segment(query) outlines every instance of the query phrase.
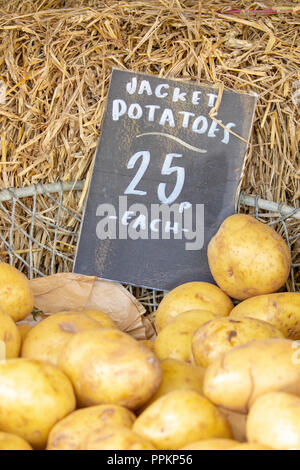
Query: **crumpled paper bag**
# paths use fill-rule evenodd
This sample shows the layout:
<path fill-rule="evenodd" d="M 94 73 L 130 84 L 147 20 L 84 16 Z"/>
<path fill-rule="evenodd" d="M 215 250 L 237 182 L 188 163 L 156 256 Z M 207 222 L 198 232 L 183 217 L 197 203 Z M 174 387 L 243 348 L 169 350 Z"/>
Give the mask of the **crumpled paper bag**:
<path fill-rule="evenodd" d="M 155 336 L 155 332 L 151 323 L 144 315 L 145 309 L 139 301 L 119 283 L 101 280 L 93 276 L 86 276 L 73 273 L 60 273 L 54 275 L 35 279 L 30 281 L 31 287 L 34 294 L 34 305 L 36 309 L 40 310 L 46 315 L 50 315 L 62 311 L 89 309 L 95 309 L 103 311 L 110 316 L 121 330 L 131 335 L 137 339 L 149 339 Z M 32 323 L 32 316 L 26 319 L 26 322 Z"/>

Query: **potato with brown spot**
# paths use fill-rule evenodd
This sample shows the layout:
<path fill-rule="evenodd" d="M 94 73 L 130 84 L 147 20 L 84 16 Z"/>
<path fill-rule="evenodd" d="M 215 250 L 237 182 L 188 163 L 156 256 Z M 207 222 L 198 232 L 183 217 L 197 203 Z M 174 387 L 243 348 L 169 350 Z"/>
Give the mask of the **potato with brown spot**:
<path fill-rule="evenodd" d="M 217 438 L 231 438 L 232 435 L 230 427 L 226 419 L 212 403 L 195 391 L 189 390 L 176 390 L 161 397 L 144 410 L 134 423 L 133 430 L 142 437 L 151 441 L 157 449 L 164 450 L 173 450 L 181 448 L 189 443 L 204 439 Z"/>
<path fill-rule="evenodd" d="M 203 386 L 204 395 L 214 403 L 227 409 L 241 413 L 247 413 L 252 404 L 263 394 L 274 391 L 285 391 L 300 396 L 300 367 L 298 361 L 293 360 L 295 350 L 293 341 L 286 339 L 269 339 L 265 340 L 255 340 L 241 346 L 236 347 L 222 355 L 209 365 L 205 374 Z"/>
<path fill-rule="evenodd" d="M 55 366 L 57 366 L 59 355 L 72 336 L 82 331 L 102 328 L 102 324 L 90 316 L 82 312 L 62 312 L 50 316 L 39 323 L 27 333 L 22 346 L 22 357 L 34 359 L 50 363 Z"/>
<path fill-rule="evenodd" d="M 10 359 L 0 363 L 0 429 L 5 432 L 15 434 L 23 438 L 35 448 L 42 449 L 46 446 L 48 435 L 53 426 L 60 420 L 75 409 L 75 398 L 72 386 L 70 380 L 60 371 L 54 367 L 40 362 L 27 359 L 17 358 L 19 359 Z"/>
<path fill-rule="evenodd" d="M 11 317 L 4 313 L 0 313 L 0 341 L 3 341 L 4 345 L 5 353 L 5 358 L 9 359 L 10 358 L 15 358 L 19 356 L 20 349 L 21 345 L 21 337 L 17 327 Z"/>
<path fill-rule="evenodd" d="M 32 448 L 25 440 L 18 436 L 14 434 L 4 432 L 0 432 L 0 451 L 3 450 L 9 451 L 14 450 L 32 450 Z"/>
<path fill-rule="evenodd" d="M 194 363 L 194 360 L 191 347 L 193 334 L 200 326 L 215 318 L 215 316 L 212 312 L 203 310 L 191 310 L 178 315 L 166 326 L 160 331 L 155 341 L 154 348 L 157 357 L 161 360 L 168 358 L 178 359 L 190 363 Z"/>
<path fill-rule="evenodd" d="M 16 322 L 22 320 L 32 312 L 34 304 L 34 299 L 29 282 L 25 275 L 12 266 L 6 263 L 0 262 L 0 312 L 4 312 L 12 318 Z"/>
<path fill-rule="evenodd" d="M 163 328 L 178 315 L 186 311 L 193 310 L 206 310 L 218 316 L 228 316 L 233 307 L 233 305 L 229 297 L 220 289 L 215 285 L 205 282 L 190 282 L 181 285 L 169 292 L 160 303 L 156 312 L 155 322 L 158 333 Z"/>
<path fill-rule="evenodd" d="M 289 275 L 291 263 L 291 256 L 288 246 L 279 234 L 271 227 L 260 222 L 251 216 L 243 214 L 235 214 L 224 220 L 215 236 L 210 241 L 208 247 L 208 260 L 211 272 L 218 286 L 231 297 L 242 300 L 254 296 L 275 292 L 284 285 Z"/>
<path fill-rule="evenodd" d="M 300 398 L 288 393 L 280 392 L 273 392 L 264 395 L 257 399 L 250 410 L 247 422 L 247 434 L 248 440 L 258 444 L 268 446 L 278 450 L 300 450 Z"/>
<path fill-rule="evenodd" d="M 77 397 L 80 406 L 87 406 L 110 403 L 124 406 L 130 409 L 135 409 L 143 405 L 157 390 L 162 380 L 162 371 L 158 359 L 150 350 L 128 335 L 116 329 L 99 328 L 94 330 L 86 331 L 74 335 L 66 345 L 60 355 L 58 365 L 72 381 Z"/>
<path fill-rule="evenodd" d="M 284 335 L 274 326 L 266 322 L 252 318 L 243 317 L 237 320 L 231 317 L 217 318 L 212 320 L 198 328 L 193 335 L 192 340 L 192 350 L 194 359 L 196 364 L 203 367 L 207 367 L 222 354 L 229 351 L 235 347 L 249 342 L 256 339 L 284 338 Z"/>
<path fill-rule="evenodd" d="M 52 428 L 48 439 L 47 450 L 81 450 L 85 441 L 89 436 L 93 435 L 109 425 L 131 428 L 135 420 L 135 415 L 130 411 L 123 407 L 116 405 L 109 404 L 105 405 L 92 406 L 87 408 L 76 410 L 60 421 Z"/>
<path fill-rule="evenodd" d="M 86 438 L 81 450 L 117 450 L 119 451 L 126 450 L 130 451 L 155 450 L 155 448 L 150 441 L 142 437 L 130 429 L 118 426 L 106 426 L 106 427 L 92 434 Z"/>
<path fill-rule="evenodd" d="M 300 339 L 300 293 L 292 292 L 282 292 L 272 294 L 256 296 L 245 300 L 234 307 L 230 314 L 232 316 L 241 318 L 246 317 L 250 317 L 269 322 L 280 330 L 286 338 L 296 340 Z"/>

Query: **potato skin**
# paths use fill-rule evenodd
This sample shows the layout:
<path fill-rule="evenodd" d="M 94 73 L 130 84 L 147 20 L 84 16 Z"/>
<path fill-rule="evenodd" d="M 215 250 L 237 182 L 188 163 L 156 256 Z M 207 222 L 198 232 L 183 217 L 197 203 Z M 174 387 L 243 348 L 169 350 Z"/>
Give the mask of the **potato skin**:
<path fill-rule="evenodd" d="M 288 393 L 280 392 L 273 392 L 264 395 L 258 398 L 250 410 L 247 422 L 247 434 L 248 440 L 258 444 L 268 446 L 278 450 L 300 450 L 300 398 Z"/>
<path fill-rule="evenodd" d="M 94 310 L 82 309 L 84 310 L 76 311 L 69 311 L 66 313 L 80 314 L 84 314 L 100 323 L 100 326 L 104 328 L 117 328 L 116 324 L 109 315 L 99 310 Z"/>
<path fill-rule="evenodd" d="M 197 441 L 189 444 L 183 447 L 179 450 L 227 450 L 239 444 L 239 442 L 229 439 L 215 438 L 217 439 L 210 439 Z"/>
<path fill-rule="evenodd" d="M 198 309 L 209 311 L 213 313 L 217 316 L 228 316 L 233 307 L 233 305 L 229 297 L 220 289 L 215 285 L 205 282 L 190 282 L 181 285 L 169 292 L 160 303 L 156 312 L 155 324 L 158 332 L 168 324 L 173 319 L 178 315 L 186 311 Z"/>
<path fill-rule="evenodd" d="M 25 275 L 12 266 L 6 263 L 0 262 L 0 310 L 8 315 L 16 322 L 22 320 L 32 312 L 34 304 L 34 299 L 33 294 L 30 288 L 30 284 Z"/>
<path fill-rule="evenodd" d="M 5 345 L 6 357 L 7 359 L 11 358 L 15 358 L 19 356 L 20 349 L 21 345 L 21 336 L 16 325 L 10 316 L 4 313 L 0 313 L 0 341 L 3 341 Z"/>
<path fill-rule="evenodd" d="M 155 450 L 155 448 L 150 441 L 145 439 L 136 433 L 132 430 L 127 428 L 115 426 L 107 426 L 99 431 L 87 437 L 86 441 L 83 445 L 82 450 L 151 450 Z"/>
<path fill-rule="evenodd" d="M 231 448 L 230 450 L 235 450 L 239 451 L 243 450 L 247 451 L 252 450 L 275 450 L 271 448 L 266 446 L 249 442 L 244 442 L 246 443 L 241 443 L 236 446 Z"/>
<path fill-rule="evenodd" d="M 208 247 L 208 260 L 211 272 L 218 286 L 231 297 L 242 300 L 254 296 L 275 292 L 284 285 L 289 275 L 291 263 L 291 255 L 288 247 L 282 238 L 273 228 L 258 221 L 249 215 L 241 214 L 236 214 L 227 218 L 221 225 L 217 233 L 210 241 Z"/>
<path fill-rule="evenodd" d="M 159 398 L 174 390 L 193 390 L 201 394 L 202 394 L 202 389 L 204 377 L 205 369 L 187 363 L 176 359 L 168 358 L 161 361 L 161 366 L 163 374 L 163 380 L 158 390 L 144 406 L 143 410 Z"/>
<path fill-rule="evenodd" d="M 300 293 L 290 292 L 284 292 L 258 296 L 247 299 L 235 306 L 230 315 L 237 317 L 250 317 L 266 321 L 277 327 L 282 332 L 286 338 L 296 340 L 300 339 Z"/>
<path fill-rule="evenodd" d="M 204 395 L 214 403 L 225 408 L 242 413 L 247 413 L 250 407 L 259 396 L 272 391 L 279 391 L 283 390 L 296 395 L 300 396 L 300 368 L 297 362 L 292 360 L 295 353 L 294 342 L 287 339 L 269 339 L 267 340 L 255 340 L 241 346 L 236 347 L 215 360 L 206 370 L 203 386 Z"/>
<path fill-rule="evenodd" d="M 218 318 L 214 319 L 203 325 L 194 332 L 192 339 L 192 352 L 196 364 L 203 367 L 207 367 L 216 359 L 221 355 L 240 345 L 245 344 L 255 339 L 284 338 L 284 335 L 274 326 L 266 322 L 259 320 L 245 317 L 241 318 L 235 318 L 231 317 Z"/>
<path fill-rule="evenodd" d="M 76 313 L 65 312 L 52 315 L 43 320 L 28 332 L 23 342 L 21 355 L 25 358 L 34 359 L 50 363 L 54 366 L 57 366 L 58 362 L 58 358 L 66 343 L 76 334 L 81 331 L 102 328 L 101 324 L 94 319 L 84 313 Z"/>
<path fill-rule="evenodd" d="M 226 438 L 231 438 L 232 434 L 228 422 L 215 406 L 208 400 L 195 391 L 189 390 L 176 390 L 161 397 L 144 410 L 141 415 L 137 418 L 133 426 L 133 430 L 138 434 L 152 442 L 157 449 L 166 450 L 173 450 L 181 448 L 191 442 L 195 442 L 199 440 L 219 437 Z"/>
<path fill-rule="evenodd" d="M 32 448 L 25 440 L 18 436 L 10 433 L 0 432 L 0 451 L 3 450 L 32 450 Z"/>
<path fill-rule="evenodd" d="M 209 311 L 201 310 L 192 310 L 180 314 L 173 319 L 169 324 L 162 329 L 155 340 L 154 349 L 157 356 L 160 360 L 171 358 L 181 360 L 190 363 L 194 363 L 194 360 L 191 347 L 193 334 L 197 329 L 199 327 L 205 323 L 215 318 L 215 315 Z"/>
<path fill-rule="evenodd" d="M 125 408 L 117 405 L 99 405 L 77 410 L 73 412 L 56 424 L 52 429 L 48 438 L 47 450 L 80 450 L 88 437 L 108 426 L 118 426 L 131 428 L 136 418 L 134 414 Z"/>
<path fill-rule="evenodd" d="M 55 423 L 74 410 L 75 406 L 75 398 L 71 383 L 67 377 L 59 370 L 49 365 L 36 361 L 19 358 L 17 359 L 11 359 L 0 363 L 0 429 L 5 432 L 16 434 L 24 439 L 35 448 L 40 449 L 44 448 L 46 444 L 48 435 Z"/>
<path fill-rule="evenodd" d="M 158 359 L 150 350 L 128 335 L 116 329 L 109 329 L 104 328 L 82 332 L 74 335 L 66 345 L 59 358 L 59 366 L 72 381 L 78 401 L 79 406 L 88 406 L 108 403 L 121 405 L 131 409 L 135 409 L 143 405 L 157 390 L 162 380 L 162 372 Z"/>

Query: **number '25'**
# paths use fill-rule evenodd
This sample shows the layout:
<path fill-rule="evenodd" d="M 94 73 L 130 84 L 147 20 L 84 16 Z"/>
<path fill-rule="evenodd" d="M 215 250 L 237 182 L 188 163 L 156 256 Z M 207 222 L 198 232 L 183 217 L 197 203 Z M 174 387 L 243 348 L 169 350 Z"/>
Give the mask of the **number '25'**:
<path fill-rule="evenodd" d="M 175 185 L 173 190 L 169 196 L 166 195 L 166 183 L 159 183 L 157 190 L 158 199 L 164 204 L 172 204 L 179 196 L 183 188 L 185 177 L 185 168 L 177 166 L 172 166 L 172 162 L 174 158 L 182 158 L 183 154 L 173 153 L 167 153 L 161 171 L 161 175 L 170 175 L 175 172 L 177 177 Z M 140 151 L 132 155 L 128 162 L 127 167 L 128 169 L 132 169 L 140 158 L 142 159 L 140 166 L 134 177 L 123 194 L 147 195 L 146 191 L 136 189 L 136 187 L 144 175 L 150 163 L 150 151 Z"/>

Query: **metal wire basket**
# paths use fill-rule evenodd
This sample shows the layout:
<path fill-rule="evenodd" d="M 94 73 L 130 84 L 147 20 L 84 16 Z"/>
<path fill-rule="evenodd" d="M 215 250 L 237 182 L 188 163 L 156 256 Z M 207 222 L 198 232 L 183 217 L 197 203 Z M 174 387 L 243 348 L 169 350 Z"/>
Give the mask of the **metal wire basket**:
<path fill-rule="evenodd" d="M 43 185 L 39 184 L 21 188 L 4 189 L 0 193 L 0 218 L 1 222 L 0 237 L 0 257 L 2 261 L 8 262 L 27 274 L 30 279 L 60 272 L 68 272 L 72 271 L 77 241 L 80 227 L 82 210 L 77 206 L 84 187 L 85 181 L 76 182 L 62 182 Z M 283 204 L 279 204 L 241 193 L 238 200 L 237 211 L 251 213 L 259 220 L 273 226 L 283 237 L 287 242 L 292 254 L 292 265 L 290 277 L 286 287 L 289 291 L 300 291 L 300 278 L 299 273 L 300 259 L 300 235 L 299 231 L 300 209 L 292 208 Z M 126 286 L 146 308 L 149 314 L 154 311 L 165 293 L 143 288 Z"/>

